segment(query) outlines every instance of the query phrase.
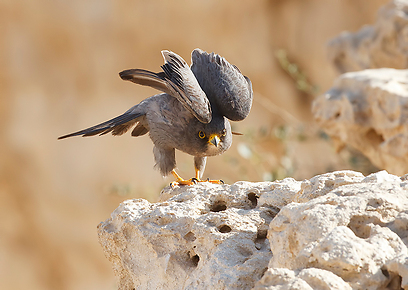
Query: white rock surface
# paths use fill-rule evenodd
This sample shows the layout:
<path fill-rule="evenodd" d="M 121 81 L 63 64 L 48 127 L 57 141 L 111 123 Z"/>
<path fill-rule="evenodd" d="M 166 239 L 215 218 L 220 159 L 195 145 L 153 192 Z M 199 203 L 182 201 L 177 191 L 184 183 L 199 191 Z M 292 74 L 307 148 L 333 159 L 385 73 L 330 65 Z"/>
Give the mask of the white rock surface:
<path fill-rule="evenodd" d="M 207 183 L 172 189 L 167 187 L 162 194 L 162 200 L 168 200 L 153 204 L 141 199 L 124 201 L 113 213 L 110 219 L 99 225 L 99 235 L 100 241 L 108 258 L 112 263 L 116 275 L 119 279 L 119 289 L 250 289 L 262 276 L 267 267 L 272 254 L 266 236 L 270 222 L 280 208 L 257 204 L 258 197 L 270 189 L 272 183 L 257 183 L 239 182 L 232 185 L 215 185 Z"/>
<path fill-rule="evenodd" d="M 365 177 L 360 173 L 349 171 L 340 171 L 317 176 L 309 180 L 299 181 L 288 178 L 281 181 L 256 183 L 238 182 L 232 185 L 215 185 L 204 183 L 188 187 L 165 188 L 162 193 L 162 201 L 153 204 L 141 199 L 124 201 L 112 214 L 110 218 L 98 226 L 99 239 L 107 257 L 111 261 L 121 289 L 358 289 L 408 289 L 408 196 L 406 176 L 400 178 L 383 171 Z"/>
<path fill-rule="evenodd" d="M 408 0 L 394 0 L 384 6 L 379 10 L 377 20 L 374 25 L 365 26 L 359 31 L 355 33 L 345 32 L 336 38 L 330 41 L 328 45 L 328 52 L 330 61 L 334 64 L 339 73 L 368 69 L 385 67 L 403 69 L 407 68 L 408 62 Z"/>
<path fill-rule="evenodd" d="M 321 289 L 352 290 L 351 286 L 339 277 L 331 272 L 325 270 L 314 268 L 309 268 L 301 270 L 296 274 L 296 272 L 285 268 L 269 268 L 260 281 L 255 284 L 254 290 L 262 290 L 267 289 L 272 290 L 295 289 L 310 290 L 317 289 Z"/>
<path fill-rule="evenodd" d="M 408 193 L 405 188 L 405 182 L 395 176 L 382 171 L 367 177 L 356 183 L 343 185 L 331 191 L 324 195 L 304 203 L 291 203 L 284 207 L 271 223 L 268 236 L 273 254 L 269 268 L 286 268 L 298 272 L 306 268 L 317 268 L 329 271 L 346 281 L 354 289 L 383 289 L 395 279 L 399 279 L 398 273 L 407 279 L 404 272 L 407 266 L 403 260 L 395 261 L 401 257 L 407 257 L 408 214 Z M 398 262 L 398 267 L 392 264 Z"/>
<path fill-rule="evenodd" d="M 382 69 L 368 70 L 343 74 L 335 82 L 332 88 L 314 101 L 312 110 L 316 121 L 332 139 L 339 148 L 347 144 L 359 150 L 369 158 L 373 164 L 394 174 L 402 175 L 408 172 L 408 70 L 397 70 L 396 69 Z"/>

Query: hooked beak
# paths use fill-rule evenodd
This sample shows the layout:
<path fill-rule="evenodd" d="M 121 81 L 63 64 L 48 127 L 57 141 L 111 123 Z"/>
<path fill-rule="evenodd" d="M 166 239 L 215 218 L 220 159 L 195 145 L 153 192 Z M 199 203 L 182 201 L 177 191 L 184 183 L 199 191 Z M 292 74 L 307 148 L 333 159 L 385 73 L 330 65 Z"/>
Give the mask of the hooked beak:
<path fill-rule="evenodd" d="M 215 135 L 215 134 L 211 135 L 210 136 L 208 142 L 209 143 L 217 147 L 218 147 L 219 142 L 220 144 L 220 140 L 219 136 Z"/>

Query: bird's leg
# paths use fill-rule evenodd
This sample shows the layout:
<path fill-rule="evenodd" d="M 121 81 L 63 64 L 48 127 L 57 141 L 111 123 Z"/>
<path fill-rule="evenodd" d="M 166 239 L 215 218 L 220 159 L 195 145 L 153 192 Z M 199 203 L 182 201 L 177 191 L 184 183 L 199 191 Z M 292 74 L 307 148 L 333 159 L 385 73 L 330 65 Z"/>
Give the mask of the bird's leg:
<path fill-rule="evenodd" d="M 177 180 L 170 183 L 171 187 L 174 187 L 178 185 L 192 185 L 196 183 L 196 182 L 193 178 L 189 180 L 187 180 L 183 179 L 174 169 L 171 172 L 172 174 L 176 179 Z"/>
<path fill-rule="evenodd" d="M 200 170 L 196 168 L 195 169 L 195 177 L 199 182 L 201 178 Z"/>
<path fill-rule="evenodd" d="M 204 180 L 201 179 L 202 175 L 203 170 L 204 171 L 206 163 L 207 157 L 194 157 L 194 158 L 195 176 L 196 174 L 195 180 L 198 182 L 209 182 L 215 184 L 223 184 L 225 183 L 221 180 L 212 180 L 208 179 Z"/>

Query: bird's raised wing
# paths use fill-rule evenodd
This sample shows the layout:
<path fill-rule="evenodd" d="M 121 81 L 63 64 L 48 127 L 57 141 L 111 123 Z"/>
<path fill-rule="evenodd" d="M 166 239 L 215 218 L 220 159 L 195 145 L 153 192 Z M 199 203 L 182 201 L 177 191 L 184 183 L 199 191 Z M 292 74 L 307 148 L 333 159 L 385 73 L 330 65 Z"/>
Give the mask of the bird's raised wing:
<path fill-rule="evenodd" d="M 192 64 L 191 69 L 195 76 L 199 84 L 212 104 L 216 106 L 217 111 L 232 121 L 240 121 L 247 117 L 251 108 L 253 95 L 251 81 L 246 77 L 242 75 L 240 71 L 236 66 L 232 65 L 224 58 L 214 53 L 209 54 L 201 49 L 195 49 L 192 53 Z"/>
<path fill-rule="evenodd" d="M 163 49 L 162 54 L 166 63 L 162 66 L 163 72 L 156 73 L 141 69 L 131 69 L 123 71 L 119 74 L 122 79 L 131 81 L 138 84 L 152 87 L 171 95 L 179 100 L 187 110 L 189 110 L 201 123 L 208 123 L 211 121 L 212 117 L 211 107 L 209 101 L 204 92 L 201 88 L 190 68 L 184 60 L 178 55 L 170 51 L 164 50 Z"/>

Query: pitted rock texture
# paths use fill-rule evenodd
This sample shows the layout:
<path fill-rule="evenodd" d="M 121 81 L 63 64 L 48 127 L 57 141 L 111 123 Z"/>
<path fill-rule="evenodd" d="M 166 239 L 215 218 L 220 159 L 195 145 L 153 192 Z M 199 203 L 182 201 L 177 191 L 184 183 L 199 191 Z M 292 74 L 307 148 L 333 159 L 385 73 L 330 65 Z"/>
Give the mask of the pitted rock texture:
<path fill-rule="evenodd" d="M 332 88 L 314 101 L 312 110 L 316 121 L 332 139 L 338 148 L 342 148 L 346 144 L 355 148 L 368 157 L 373 164 L 394 174 L 402 175 L 408 172 L 408 70 L 385 69 L 367 70 L 343 74 L 335 82 Z"/>
<path fill-rule="evenodd" d="M 172 189 L 167 187 L 162 194 L 162 200 L 168 200 L 153 204 L 141 199 L 124 201 L 113 213 L 111 218 L 99 226 L 99 239 L 109 260 L 113 263 L 114 271 L 119 280 L 119 289 L 250 289 L 262 276 L 272 256 L 266 236 L 270 221 L 280 211 L 278 207 L 258 203 L 258 197 L 271 188 L 269 183 L 257 183 L 239 182 L 233 185 L 216 185 L 205 183 Z"/>
<path fill-rule="evenodd" d="M 407 68 L 408 62 L 408 0 L 394 0 L 384 6 L 379 10 L 377 20 L 375 24 L 365 26 L 359 31 L 355 33 L 345 32 L 336 38 L 331 40 L 328 45 L 328 50 L 329 58 L 339 73 L 384 67 L 402 69 Z"/>
<path fill-rule="evenodd" d="M 203 183 L 192 186 L 163 189 L 160 203 L 150 203 L 142 199 L 124 201 L 113 213 L 110 218 L 98 226 L 99 239 L 107 258 L 111 261 L 118 280 L 119 289 L 356 289 L 408 289 L 408 182 L 406 176 L 400 178 L 383 171 L 364 177 L 361 173 L 350 171 L 340 171 L 316 176 L 309 180 L 299 181 L 289 178 L 275 182 L 238 182 L 232 185 L 218 185 Z"/>
<path fill-rule="evenodd" d="M 325 289 L 348 290 L 352 290 L 351 286 L 339 277 L 331 272 L 325 270 L 314 268 L 308 268 L 296 272 L 285 268 L 269 268 L 262 278 L 253 289 L 258 290 L 274 289 L 275 290 L 294 289 L 308 290 Z"/>
<path fill-rule="evenodd" d="M 305 282 L 312 287 L 298 289 L 338 289 L 334 288 L 312 286 L 304 276 L 304 269 L 315 269 L 319 272 L 326 270 L 337 276 L 336 281 L 342 285 L 339 289 L 348 289 L 342 281 L 347 283 L 353 289 L 401 289 L 401 278 L 404 289 L 408 289 L 407 262 L 408 253 L 407 249 L 408 241 L 408 200 L 407 181 L 383 171 L 363 178 L 360 182 L 342 185 L 321 196 L 304 203 L 291 203 L 281 209 L 278 215 L 272 220 L 267 236 L 270 242 L 273 256 L 268 267 L 275 270 L 267 274 L 270 280 L 282 280 L 283 275 L 289 276 L 287 284 Z M 288 288 L 262 288 L 262 280 L 255 289 L 290 289 Z M 315 273 L 314 281 L 327 284 Z M 285 268 L 292 271 L 282 273 L 274 271 L 281 268 Z"/>

